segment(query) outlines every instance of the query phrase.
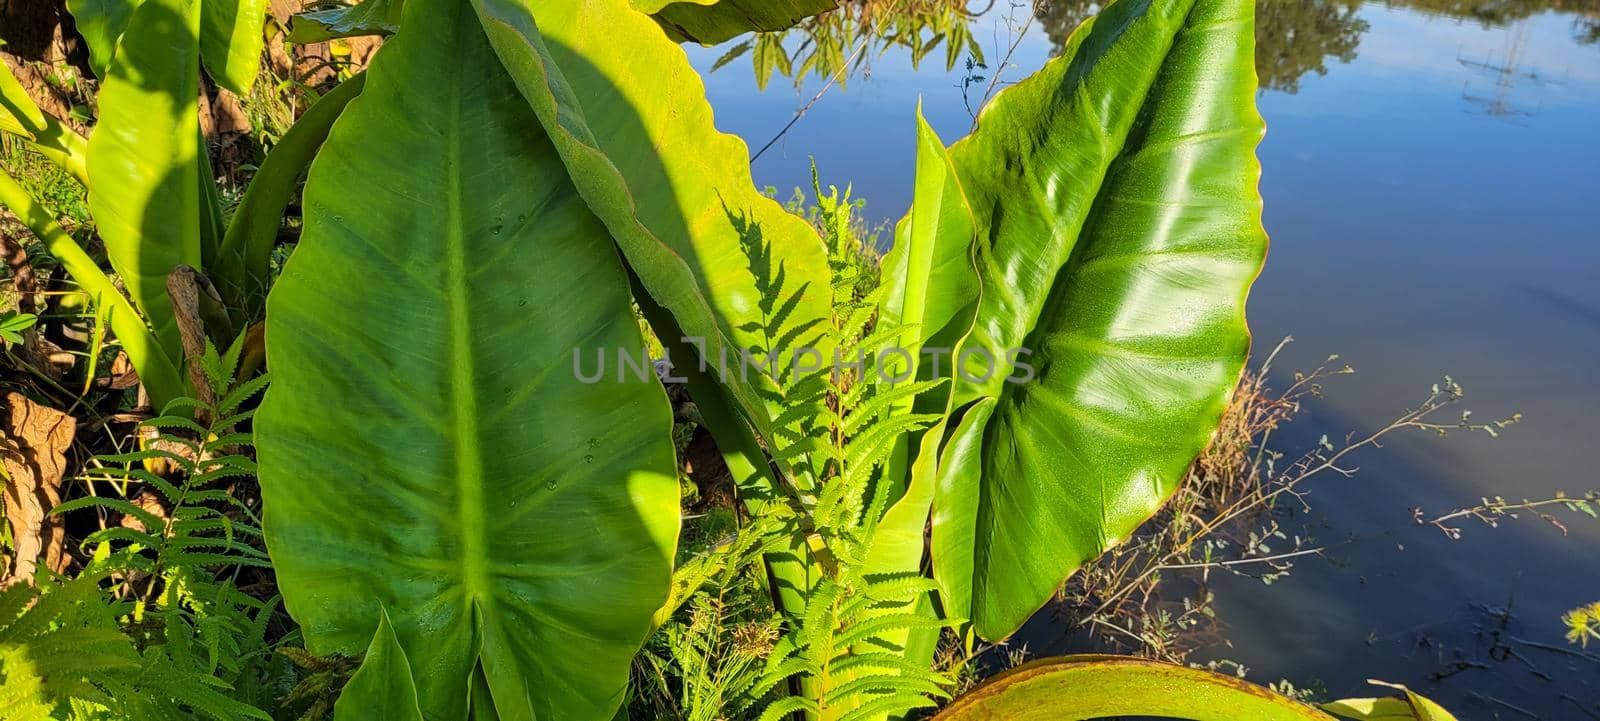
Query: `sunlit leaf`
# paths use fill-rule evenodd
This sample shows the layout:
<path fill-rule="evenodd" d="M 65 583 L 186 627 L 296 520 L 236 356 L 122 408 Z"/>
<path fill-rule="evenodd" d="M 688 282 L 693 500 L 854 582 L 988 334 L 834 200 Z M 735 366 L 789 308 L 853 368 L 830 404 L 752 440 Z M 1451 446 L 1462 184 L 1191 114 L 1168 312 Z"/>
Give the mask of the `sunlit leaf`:
<path fill-rule="evenodd" d="M 202 0 L 202 22 L 200 40 L 200 50 L 205 65 L 211 76 L 220 85 L 242 96 L 247 96 L 259 73 L 262 53 L 264 47 L 268 0 Z"/>
<path fill-rule="evenodd" d="M 978 400 L 995 399 L 991 416 L 969 441 L 982 447 L 943 464 L 933 517 L 933 558 L 953 615 L 972 617 L 981 636 L 998 640 L 1016 630 L 1078 566 L 1127 536 L 1165 500 L 1214 429 L 1249 348 L 1243 300 L 1265 254 L 1254 152 L 1263 127 L 1254 107 L 1252 3 L 1242 0 L 1117 0 L 1073 35 L 1063 56 L 998 95 L 981 116 L 974 134 L 950 147 L 950 157 L 974 217 L 981 288 L 975 322 L 963 345 L 952 405 L 958 416 Z"/>
<path fill-rule="evenodd" d="M 274 378 L 256 420 L 267 539 L 286 603 L 313 653 L 358 653 L 372 639 L 382 605 L 409 662 L 424 718 L 464 719 L 476 676 L 492 699 L 473 693 L 474 713 L 506 719 L 609 719 L 622 699 L 630 662 L 668 590 L 679 518 L 669 405 L 654 377 L 579 381 L 573 365 L 574 348 L 638 355 L 644 345 L 630 308 L 627 276 L 607 231 L 578 193 L 537 117 L 496 58 L 468 2 L 408 0 L 404 25 L 377 53 L 361 96 L 345 109 L 312 167 L 305 194 L 306 231 L 268 300 L 268 362 Z"/>
<path fill-rule="evenodd" d="M 88 44 L 90 66 L 96 75 L 103 79 L 107 77 L 107 70 L 116 51 L 118 41 L 127 27 L 135 11 L 145 0 L 66 0 L 66 6 L 73 17 L 75 28 Z"/>
<path fill-rule="evenodd" d="M 98 96 L 99 121 L 88 143 L 89 205 L 110 260 L 138 309 L 146 316 L 168 357 L 182 358 L 182 346 L 166 284 L 167 276 L 180 264 L 204 269 L 208 240 L 217 241 L 212 224 L 217 212 L 209 193 L 212 186 L 200 141 L 198 107 L 200 6 L 198 0 L 146 0 L 133 12 Z M 158 407 L 171 398 L 156 397 Z"/>
<path fill-rule="evenodd" d="M 1128 657 L 1084 655 L 1042 659 L 998 675 L 951 702 L 935 719 L 939 721 L 977 721 L 985 719 L 1005 719 L 1009 721 L 1078 721 L 1129 716 L 1211 721 L 1334 721 L 1330 715 L 1238 678 L 1203 670 Z"/>
<path fill-rule="evenodd" d="M 1383 686 L 1399 690 L 1403 694 L 1398 697 L 1364 698 L 1345 699 L 1321 705 L 1323 709 L 1340 717 L 1360 721 L 1456 721 L 1456 717 L 1431 700 L 1416 693 L 1404 686 L 1377 681 L 1368 681 L 1374 685 Z"/>

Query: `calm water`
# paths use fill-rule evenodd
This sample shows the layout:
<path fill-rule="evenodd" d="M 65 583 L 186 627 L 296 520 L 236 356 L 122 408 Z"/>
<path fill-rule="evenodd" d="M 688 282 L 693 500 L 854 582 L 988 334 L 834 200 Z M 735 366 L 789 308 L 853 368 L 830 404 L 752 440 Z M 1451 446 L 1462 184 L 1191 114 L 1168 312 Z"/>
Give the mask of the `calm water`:
<path fill-rule="evenodd" d="M 1299 453 L 1322 436 L 1373 429 L 1423 397 L 1445 372 L 1464 384 L 1478 420 L 1521 412 L 1525 420 L 1500 437 L 1403 435 L 1357 458 L 1358 476 L 1314 480 L 1311 517 L 1292 520 L 1331 551 L 1268 588 L 1247 579 L 1216 580 L 1217 606 L 1230 645 L 1204 655 L 1241 661 L 1259 683 L 1282 678 L 1337 695 L 1373 695 L 1363 680 L 1373 677 L 1410 684 L 1458 711 L 1462 718 L 1600 719 L 1600 648 L 1584 659 L 1534 645 L 1562 646 L 1561 611 L 1600 598 L 1600 522 L 1570 517 L 1568 536 L 1534 518 L 1507 522 L 1496 530 L 1468 521 L 1458 542 L 1411 522 L 1414 506 L 1441 513 L 1495 494 L 1520 500 L 1600 487 L 1600 376 L 1600 43 L 1600 2 L 1498 2 L 1477 8 L 1455 0 L 1384 3 L 1263 0 L 1262 110 L 1270 130 L 1260 150 L 1271 253 L 1249 308 L 1259 349 L 1294 334 L 1279 369 L 1308 368 L 1335 352 L 1359 371 L 1330 384 L 1327 398 L 1283 435 L 1278 447 Z M 964 134 L 971 122 L 960 86 L 965 67 L 946 73 L 941 53 L 914 69 L 905 52 L 891 51 L 827 94 L 755 166 L 756 181 L 783 189 L 809 185 L 808 155 L 815 157 L 825 183 L 853 184 L 873 222 L 897 218 L 910 201 L 916 102 L 948 143 Z M 799 90 L 780 76 L 758 93 L 747 55 L 707 77 L 720 126 L 760 148 L 821 85 L 814 79 Z M 1030 22 L 1003 77 L 1018 78 L 1042 64 L 1082 10 L 1061 10 L 1052 22 Z M 1000 2 L 972 25 L 993 66 L 1027 13 Z M 1036 655 L 1076 650 L 1074 636 L 1042 613 L 1021 635 Z M 696 49 L 690 55 L 706 71 L 726 48 Z M 1458 16 L 1418 9 L 1443 6 Z"/>

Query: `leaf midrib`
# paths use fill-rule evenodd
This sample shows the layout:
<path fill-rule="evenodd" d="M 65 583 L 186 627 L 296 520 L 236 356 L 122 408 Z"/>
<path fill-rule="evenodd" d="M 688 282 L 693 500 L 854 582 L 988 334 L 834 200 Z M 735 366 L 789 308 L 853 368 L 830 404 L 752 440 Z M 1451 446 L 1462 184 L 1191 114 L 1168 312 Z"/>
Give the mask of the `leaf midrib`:
<path fill-rule="evenodd" d="M 448 123 L 443 130 L 446 142 L 444 199 L 446 212 L 445 245 L 447 276 L 445 292 L 449 315 L 450 364 L 453 438 L 458 508 L 462 546 L 461 568 L 464 587 L 463 603 L 469 606 L 475 601 L 487 604 L 488 576 L 486 530 L 484 520 L 484 475 L 479 436 L 474 359 L 467 292 L 468 287 L 466 235 L 463 229 L 463 206 L 464 193 L 461 161 L 462 91 L 458 64 L 450 72 L 448 99 Z"/>

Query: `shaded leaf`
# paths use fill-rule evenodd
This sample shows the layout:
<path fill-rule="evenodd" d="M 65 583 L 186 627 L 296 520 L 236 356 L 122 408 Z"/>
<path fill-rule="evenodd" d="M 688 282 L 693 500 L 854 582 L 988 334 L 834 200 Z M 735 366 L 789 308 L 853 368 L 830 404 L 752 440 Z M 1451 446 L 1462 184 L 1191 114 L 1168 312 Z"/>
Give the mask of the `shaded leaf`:
<path fill-rule="evenodd" d="M 334 721 L 423 721 L 412 671 L 404 650 L 397 639 L 386 611 L 380 610 L 379 623 L 360 666 L 351 676 L 334 707 Z"/>
<path fill-rule="evenodd" d="M 832 348 L 815 338 L 830 310 L 827 257 L 820 238 L 809 225 L 754 189 L 748 165 L 748 150 L 741 139 L 716 131 L 703 83 L 684 53 L 623 0 L 604 0 L 581 5 L 551 0 L 476 0 L 494 47 L 553 139 L 584 198 L 606 224 L 644 288 L 696 342 L 709 370 L 761 434 L 771 439 L 769 421 L 784 406 L 778 398 L 756 399 L 757 392 L 777 393 L 776 388 L 758 386 L 759 372 L 740 375 L 740 351 L 757 348 L 759 362 L 769 348 L 781 354 L 779 368 L 785 368 L 795 347 L 814 345 L 822 358 L 831 358 Z"/>
<path fill-rule="evenodd" d="M 298 14 L 291 18 L 287 39 L 289 43 L 304 44 L 324 42 L 332 39 L 374 35 L 385 36 L 392 35 L 398 30 L 404 7 L 404 0 L 364 0 L 359 3 L 344 7 Z"/>
<path fill-rule="evenodd" d="M 836 8 L 839 0 L 688 0 L 677 2 L 669 0 L 634 0 L 633 6 L 641 12 L 652 14 L 672 38 L 678 41 L 690 41 L 708 45 L 719 43 L 744 33 L 754 31 L 775 31 L 789 28 L 801 20 Z"/>

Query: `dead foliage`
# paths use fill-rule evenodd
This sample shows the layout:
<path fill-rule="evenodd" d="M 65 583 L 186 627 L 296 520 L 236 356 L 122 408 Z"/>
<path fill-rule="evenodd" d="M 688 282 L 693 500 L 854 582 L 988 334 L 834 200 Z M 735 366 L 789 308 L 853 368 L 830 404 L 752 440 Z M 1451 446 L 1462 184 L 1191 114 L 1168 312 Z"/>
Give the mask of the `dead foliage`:
<path fill-rule="evenodd" d="M 76 420 L 66 413 L 36 403 L 19 393 L 11 392 L 5 397 L 6 415 L 0 425 L 0 460 L 3 464 L 5 518 L 10 528 L 15 555 L 8 563 L 0 585 L 9 586 L 18 583 L 33 583 L 41 561 L 46 569 L 59 573 L 64 571 L 69 558 L 64 552 L 66 531 L 61 518 L 49 514 L 61 501 L 61 490 L 67 467 L 65 455 L 76 433 Z"/>

